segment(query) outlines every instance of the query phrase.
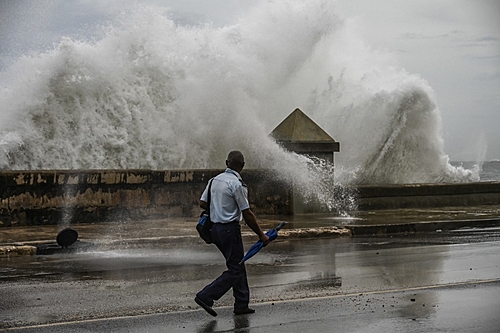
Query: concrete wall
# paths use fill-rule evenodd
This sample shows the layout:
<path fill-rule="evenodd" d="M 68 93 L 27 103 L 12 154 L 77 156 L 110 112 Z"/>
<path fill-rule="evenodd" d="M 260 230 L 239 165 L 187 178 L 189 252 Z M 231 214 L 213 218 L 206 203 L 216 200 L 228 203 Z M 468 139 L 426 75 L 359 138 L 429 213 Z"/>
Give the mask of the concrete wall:
<path fill-rule="evenodd" d="M 500 182 L 480 182 L 478 183 L 442 184 L 409 184 L 387 185 L 364 185 L 358 187 L 358 205 L 361 210 L 411 208 L 440 207 L 486 205 L 500 205 Z"/>
<path fill-rule="evenodd" d="M 140 170 L 81 170 L 77 171 L 0 171 L 0 226 L 21 225 L 54 224 L 65 222 L 89 222 L 96 221 L 175 217 L 196 217 L 200 214 L 199 198 L 209 179 L 218 174 L 222 170 L 168 170 L 162 171 Z M 370 185 L 357 186 L 359 209 L 364 210 L 475 205 L 500 205 L 500 182 L 485 182 L 483 183 L 451 184 Z M 294 198 L 291 181 L 280 181 L 272 171 L 264 170 L 243 170 L 242 177 L 249 187 L 249 199 L 252 209 L 259 215 L 293 215 Z"/>
<path fill-rule="evenodd" d="M 73 222 L 83 222 L 181 216 L 191 217 L 200 215 L 199 200 L 201 194 L 209 179 L 218 174 L 222 170 L 172 170 L 162 171 L 140 170 L 98 170 L 80 171 L 0 171 L 0 226 L 20 225 L 55 224 L 62 221 Z M 291 190 L 282 182 L 278 182 L 271 171 L 244 170 L 242 174 L 249 187 L 249 200 L 252 208 L 257 214 L 276 215 L 291 215 Z"/>

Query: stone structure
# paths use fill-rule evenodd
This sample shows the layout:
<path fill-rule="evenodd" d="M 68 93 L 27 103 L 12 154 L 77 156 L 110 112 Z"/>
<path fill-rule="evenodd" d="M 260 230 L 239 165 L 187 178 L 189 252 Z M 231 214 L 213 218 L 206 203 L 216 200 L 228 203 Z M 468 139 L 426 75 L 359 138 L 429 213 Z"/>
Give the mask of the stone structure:
<path fill-rule="evenodd" d="M 199 199 L 208 180 L 223 170 L 169 170 L 163 171 L 141 170 L 81 170 L 77 171 L 0 171 L 0 226 L 19 225 L 54 224 L 61 223 L 135 219 L 166 217 L 194 217 L 200 215 Z M 252 208 L 257 214 L 272 215 L 288 215 L 293 214 L 290 203 L 291 189 L 270 171 L 258 170 L 244 170 L 241 175 L 249 187 L 249 200 Z"/>
<path fill-rule="evenodd" d="M 195 218 L 202 211 L 198 206 L 201 193 L 209 179 L 218 174 L 222 170 L 167 170 L 163 171 L 141 170 L 75 170 L 71 171 L 0 171 L 0 226 L 50 224 L 107 221 L 133 220 L 137 221 L 148 218 L 185 217 Z M 407 208 L 450 207 L 484 205 L 497 205 L 500 201 L 500 182 L 479 182 L 481 183 L 437 184 L 363 185 L 357 187 L 359 210 L 365 210 Z M 247 169 L 242 172 L 242 176 L 249 188 L 249 200 L 252 208 L 259 216 L 272 215 L 288 215 L 297 214 L 293 206 L 293 192 L 290 180 L 284 180 L 268 170 L 255 170 Z"/>
<path fill-rule="evenodd" d="M 301 154 L 320 158 L 334 164 L 334 153 L 340 151 L 340 144 L 336 141 L 310 118 L 306 115 L 298 108 L 297 108 L 275 128 L 270 135 L 274 138 L 279 145 L 288 150 Z M 293 210 L 295 214 L 300 214 L 324 212 L 320 203 L 309 202 L 307 205 L 303 204 L 304 199 L 299 191 L 293 191 Z"/>
<path fill-rule="evenodd" d="M 358 195 L 358 204 L 360 210 L 370 210 L 412 208 L 447 207 L 473 206 L 486 205 L 499 205 L 500 201 L 500 182 L 479 182 L 475 183 L 454 183 L 448 184 L 444 183 L 430 184 L 401 184 L 379 185 L 363 185 L 357 187 Z"/>
<path fill-rule="evenodd" d="M 334 164 L 334 153 L 340 151 L 340 144 L 337 142 L 319 126 L 298 108 L 297 108 L 274 129 L 270 135 L 276 140 L 276 142 L 286 149 L 300 154 L 309 155 L 322 158 Z"/>

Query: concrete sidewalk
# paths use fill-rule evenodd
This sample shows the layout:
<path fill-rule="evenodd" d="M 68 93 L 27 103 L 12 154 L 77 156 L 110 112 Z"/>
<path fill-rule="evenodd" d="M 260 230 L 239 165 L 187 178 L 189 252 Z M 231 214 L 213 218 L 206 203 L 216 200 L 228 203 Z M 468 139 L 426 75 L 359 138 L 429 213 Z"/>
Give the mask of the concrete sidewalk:
<path fill-rule="evenodd" d="M 281 217 L 269 216 L 259 217 L 259 222 L 264 230 L 275 227 L 282 221 L 287 221 L 286 225 L 279 233 L 280 238 L 313 237 L 329 237 L 371 235 L 379 235 L 395 233 L 426 232 L 464 228 L 479 228 L 500 226 L 500 204 L 487 206 L 384 210 L 358 212 L 346 217 L 325 214 L 301 215 Z M 169 218 L 134 221 L 71 224 L 71 228 L 78 232 L 78 241 L 64 251 L 73 251 L 90 247 L 108 248 L 135 247 L 148 247 L 177 242 L 202 242 L 195 229 L 197 218 Z M 58 232 L 68 226 L 60 225 L 49 225 L 47 226 L 17 226 L 0 228 L 0 255 L 28 255 L 41 254 L 41 249 L 50 245 L 57 249 L 56 238 Z M 243 226 L 242 230 L 245 242 L 254 242 L 257 238 L 248 227 Z"/>

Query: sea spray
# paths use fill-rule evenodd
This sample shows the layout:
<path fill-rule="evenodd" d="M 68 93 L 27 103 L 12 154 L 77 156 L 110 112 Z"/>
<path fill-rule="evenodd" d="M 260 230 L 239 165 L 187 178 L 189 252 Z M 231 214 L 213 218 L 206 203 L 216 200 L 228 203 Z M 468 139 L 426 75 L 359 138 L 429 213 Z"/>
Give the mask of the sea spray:
<path fill-rule="evenodd" d="M 372 50 L 353 34 L 331 1 L 312 0 L 306 3 L 299 1 L 261 2 L 236 24 L 222 27 L 209 24 L 186 26 L 174 23 L 166 9 L 138 5 L 120 15 L 98 35 L 103 37 L 93 42 L 63 38 L 53 50 L 19 58 L 12 66 L 2 72 L 0 102 L 0 168 L 5 169 L 86 169 L 129 168 L 170 169 L 189 168 L 223 168 L 226 153 L 234 148 L 244 151 L 250 168 L 272 168 L 295 180 L 306 199 L 315 198 L 334 210 L 336 184 L 363 183 L 457 182 L 477 179 L 477 172 L 451 166 L 443 149 L 439 112 L 433 91 L 424 79 L 391 66 L 390 57 Z M 284 151 L 268 136 L 272 129 L 298 106 L 341 144 L 341 152 L 335 154 L 336 170 L 308 158 Z M 338 170 L 347 170 L 345 181 Z"/>
<path fill-rule="evenodd" d="M 353 212 L 357 211 L 358 207 L 357 202 L 357 190 L 355 186 L 351 186 L 348 184 L 355 184 L 356 170 L 346 170 L 341 167 L 336 167 L 328 161 L 317 157 L 310 156 L 308 163 L 308 171 L 304 173 L 306 179 L 302 179 L 298 181 L 294 178 L 295 192 L 300 194 L 303 202 L 311 207 L 316 207 L 317 212 L 324 212 L 328 211 L 333 212 L 340 216 L 348 216 Z"/>

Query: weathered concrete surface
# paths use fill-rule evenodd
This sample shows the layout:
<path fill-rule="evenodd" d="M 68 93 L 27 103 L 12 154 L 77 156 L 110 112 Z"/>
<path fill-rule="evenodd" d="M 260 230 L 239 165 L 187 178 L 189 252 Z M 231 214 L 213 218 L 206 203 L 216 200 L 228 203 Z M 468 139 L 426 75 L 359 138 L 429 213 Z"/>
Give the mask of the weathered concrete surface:
<path fill-rule="evenodd" d="M 218 174 L 222 170 L 169 170 L 163 171 L 141 170 L 82 170 L 78 171 L 4 171 L 0 173 L 0 226 L 56 224 L 62 222 L 76 222 L 137 219 L 157 217 L 166 217 L 195 216 L 199 214 L 199 197 L 210 178 Z M 270 171 L 247 170 L 243 173 L 249 185 L 249 200 L 254 211 L 258 214 L 290 215 L 290 188 Z"/>
<path fill-rule="evenodd" d="M 1 331 L 6 332 L 55 333 L 79 333 L 96 332 L 119 333 L 125 332 L 174 333 L 199 332 L 268 332 L 279 333 L 302 332 L 365 332 L 376 333 L 399 332 L 411 332 L 498 333 L 500 319 L 495 311 L 500 307 L 500 281 L 480 282 L 428 288 L 362 293 L 281 301 L 270 301 L 252 305 L 256 310 L 255 315 L 233 316 L 231 306 L 218 308 L 218 318 L 209 317 L 203 310 L 197 308 L 180 311 L 159 311 L 155 313 L 144 313 L 96 319 L 74 319 L 58 323 L 12 327 Z M 54 321 L 58 318 L 53 314 Z"/>
<path fill-rule="evenodd" d="M 391 224 L 369 225 L 348 225 L 344 227 L 349 230 L 353 236 L 366 235 L 381 235 L 405 233 L 432 232 L 439 231 L 437 232 L 448 230 L 456 230 L 462 228 L 482 228 L 495 227 L 500 225 L 500 217 L 498 218 L 474 220 L 439 221 L 429 222 L 419 222 L 411 223 Z"/>
<path fill-rule="evenodd" d="M 5 255 L 11 256 L 14 255 L 33 255 L 37 253 L 37 248 L 36 246 L 28 245 L 0 245 L 0 256 Z"/>
<path fill-rule="evenodd" d="M 87 250 L 83 247 L 91 248 L 95 250 L 109 250 L 123 248 L 149 248 L 166 244 L 181 244 L 186 243 L 203 244 L 197 233 L 195 228 L 197 221 L 193 219 L 177 218 L 161 219 L 127 222 L 80 223 L 72 225 L 72 228 L 78 231 L 79 241 L 66 249 L 61 249 L 58 253 Z M 20 226 L 4 228 L 0 228 L 0 255 L 22 255 L 47 254 L 46 247 L 56 245 L 55 240 L 60 227 L 55 225 L 44 225 L 40 226 Z M 279 233 L 279 237 L 288 239 L 312 237 L 334 237 L 351 236 L 351 231 L 346 228 L 335 226 L 316 226 L 286 229 L 286 225 Z M 271 219 L 259 219 L 259 223 L 264 230 L 275 227 L 282 221 Z M 242 236 L 245 241 L 252 242 L 257 240 L 255 234 L 246 226 L 242 226 Z M 27 251 L 28 247 L 32 251 Z"/>
<path fill-rule="evenodd" d="M 194 294 L 224 270 L 224 260 L 216 247 L 194 242 L 179 244 L 165 243 L 142 249 L 126 247 L 111 251 L 93 251 L 61 256 L 10 258 L 0 258 L 1 276 L 0 291 L 1 299 L 9 300 L 0 304 L 0 330 L 26 332 L 207 332 L 205 325 L 215 319 L 216 332 L 256 332 L 494 332 L 498 332 L 499 323 L 500 287 L 499 253 L 500 229 L 492 230 L 353 238 L 323 239 L 277 239 L 246 263 L 251 291 L 251 306 L 258 310 L 254 315 L 232 316 L 234 302 L 231 291 L 215 303 L 215 309 L 220 316 L 212 318 L 193 301 Z M 239 318 L 246 318 L 251 322 L 246 325 L 232 323 Z M 246 250 L 252 244 L 245 241 Z"/>
<path fill-rule="evenodd" d="M 359 200 L 358 202 L 360 210 L 386 209 L 407 208 L 419 208 L 432 207 L 490 205 L 496 205 L 500 203 L 500 182 L 476 182 L 478 183 L 440 184 L 408 184 L 386 185 L 365 185 L 357 187 Z"/>
<path fill-rule="evenodd" d="M 39 225 L 65 223 L 128 220 L 141 220 L 150 218 L 195 217 L 199 214 L 198 200 L 208 180 L 222 170 L 166 170 L 162 171 L 142 170 L 67 170 L 65 171 L 0 171 L 0 226 L 23 225 Z M 356 188 L 359 207 L 360 211 L 403 208 L 491 205 L 500 203 L 500 182 L 481 182 L 480 183 L 448 184 L 361 185 Z M 301 197 L 293 193 L 292 180 L 286 179 L 270 170 L 244 170 L 241 175 L 249 188 L 249 199 L 252 209 L 259 215 L 293 215 L 294 201 Z"/>
<path fill-rule="evenodd" d="M 366 235 L 409 234 L 453 230 L 464 228 L 484 228 L 500 226 L 500 205 L 489 205 L 470 207 L 450 207 L 438 209 L 409 209 L 362 211 L 351 217 L 338 217 L 330 215 L 277 216 L 258 216 L 260 225 L 265 230 L 275 227 L 283 220 L 287 221 L 286 226 L 278 233 L 281 239 L 356 237 Z M 84 245 L 99 249 L 134 248 L 147 248 L 166 244 L 199 243 L 203 244 L 195 230 L 196 218 L 172 218 L 150 219 L 138 221 L 112 221 L 97 223 L 75 223 L 70 226 L 78 232 L 80 242 L 67 251 L 80 250 Z M 33 246 L 39 248 L 47 244 L 54 244 L 59 231 L 68 225 L 41 225 L 37 226 L 17 226 L 0 228 L 0 252 L 5 255 L 28 254 L 12 250 L 17 246 Z M 243 225 L 242 230 L 244 241 L 255 241 L 255 234 L 247 227 Z"/>

